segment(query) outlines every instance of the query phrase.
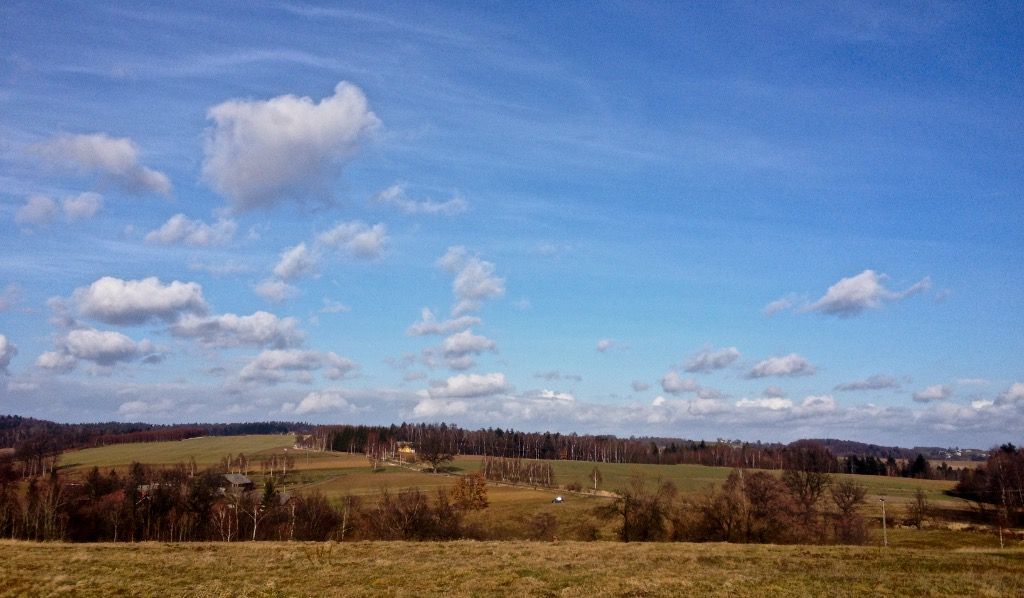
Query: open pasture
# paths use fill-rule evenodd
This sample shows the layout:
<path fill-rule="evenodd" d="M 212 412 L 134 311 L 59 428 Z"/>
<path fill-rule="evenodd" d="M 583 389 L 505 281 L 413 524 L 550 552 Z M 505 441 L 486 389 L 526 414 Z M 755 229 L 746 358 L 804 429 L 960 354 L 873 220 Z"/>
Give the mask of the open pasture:
<path fill-rule="evenodd" d="M 187 462 L 192 457 L 200 467 L 217 464 L 224 456 L 243 453 L 250 457 L 279 452 L 294 445 L 295 435 L 277 435 L 213 436 L 193 438 L 177 441 L 119 444 L 66 452 L 62 455 L 59 463 L 62 468 L 75 469 L 86 469 L 95 466 L 102 468 L 118 468 L 127 466 L 134 462 L 155 465 L 170 465 Z"/>
<path fill-rule="evenodd" d="M 541 542 L 399 542 L 319 543 L 101 544 L 85 545 L 0 541 L 0 578 L 5 579 L 0 595 L 11 596 L 316 596 L 323 595 L 378 596 L 507 595 L 528 596 L 810 596 L 925 595 L 932 596 L 1011 596 L 1024 594 L 1024 550 L 935 550 L 893 548 L 752 545 Z"/>

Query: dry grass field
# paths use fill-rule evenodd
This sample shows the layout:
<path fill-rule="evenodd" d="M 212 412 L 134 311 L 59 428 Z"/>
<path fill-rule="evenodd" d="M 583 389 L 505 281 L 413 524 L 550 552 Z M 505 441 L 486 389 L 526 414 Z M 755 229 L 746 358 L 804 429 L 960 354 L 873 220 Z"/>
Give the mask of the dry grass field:
<path fill-rule="evenodd" d="M 370 543 L 102 544 L 84 545 L 1 541 L 0 596 L 318 596 L 322 595 L 367 596 L 515 595 L 520 596 L 910 596 L 1024 596 L 1024 550 L 970 550 L 946 551 L 861 547 L 778 546 L 763 545 L 526 542 Z"/>
<path fill-rule="evenodd" d="M 134 461 L 156 465 L 169 465 L 186 462 L 191 456 L 201 466 L 208 466 L 218 463 L 221 458 L 229 454 L 236 455 L 240 453 L 253 456 L 279 452 L 294 445 L 295 436 L 283 435 L 254 435 L 225 437 L 219 436 L 208 436 L 177 441 L 119 444 L 67 452 L 61 456 L 60 466 L 69 469 L 86 469 L 96 466 L 103 468 L 124 468 Z"/>

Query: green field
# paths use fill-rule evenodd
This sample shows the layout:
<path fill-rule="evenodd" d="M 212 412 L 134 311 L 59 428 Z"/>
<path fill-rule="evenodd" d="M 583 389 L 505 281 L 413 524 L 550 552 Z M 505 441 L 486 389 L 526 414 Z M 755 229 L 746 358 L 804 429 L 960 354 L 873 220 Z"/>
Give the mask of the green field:
<path fill-rule="evenodd" d="M 514 595 L 519 596 L 817 596 L 1011 596 L 1024 594 L 1024 551 L 1019 549 L 938 551 L 890 548 L 703 544 L 644 544 L 553 542 L 387 542 L 331 543 L 73 544 L 0 541 L 1 596 L 319 596 L 323 595 L 374 596 Z"/>

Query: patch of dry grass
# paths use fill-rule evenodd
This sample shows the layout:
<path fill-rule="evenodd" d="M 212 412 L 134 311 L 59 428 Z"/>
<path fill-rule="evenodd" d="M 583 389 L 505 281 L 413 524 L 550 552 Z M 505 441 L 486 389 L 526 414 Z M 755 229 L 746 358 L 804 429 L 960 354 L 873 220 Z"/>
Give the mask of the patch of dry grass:
<path fill-rule="evenodd" d="M 72 594 L 82 596 L 240 596 L 379 595 L 656 596 L 702 595 L 706 596 L 909 595 L 952 596 L 1007 596 L 1024 594 L 1024 549 L 949 551 L 840 547 L 703 544 L 644 544 L 549 542 L 354 543 L 350 544 L 289 543 L 81 545 L 0 541 L 1 595 L 17 596 Z"/>
<path fill-rule="evenodd" d="M 65 452 L 60 459 L 60 466 L 80 470 L 97 466 L 102 469 L 129 466 L 133 461 L 156 465 L 169 465 L 186 462 L 191 456 L 201 466 L 209 466 L 217 463 L 228 454 L 235 455 L 243 453 L 251 457 L 274 452 L 282 452 L 286 448 L 292 447 L 295 441 L 294 434 L 280 435 L 210 436 L 176 441 L 122 444 Z"/>

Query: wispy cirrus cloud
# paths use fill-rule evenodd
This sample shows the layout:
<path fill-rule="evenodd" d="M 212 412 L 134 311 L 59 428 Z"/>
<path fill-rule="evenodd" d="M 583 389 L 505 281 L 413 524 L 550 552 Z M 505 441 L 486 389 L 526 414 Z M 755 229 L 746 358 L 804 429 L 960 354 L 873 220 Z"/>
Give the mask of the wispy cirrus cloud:
<path fill-rule="evenodd" d="M 899 380 L 892 376 L 877 374 L 864 379 L 840 384 L 834 388 L 838 391 L 861 391 L 891 389 L 898 389 L 901 385 Z"/>
<path fill-rule="evenodd" d="M 468 203 L 461 195 L 456 195 L 450 199 L 440 202 L 429 199 L 417 200 L 408 197 L 405 184 L 400 183 L 391 186 L 377 193 L 372 200 L 374 204 L 395 208 L 405 214 L 412 215 L 420 214 L 427 215 L 454 215 L 466 212 L 470 208 Z"/>

